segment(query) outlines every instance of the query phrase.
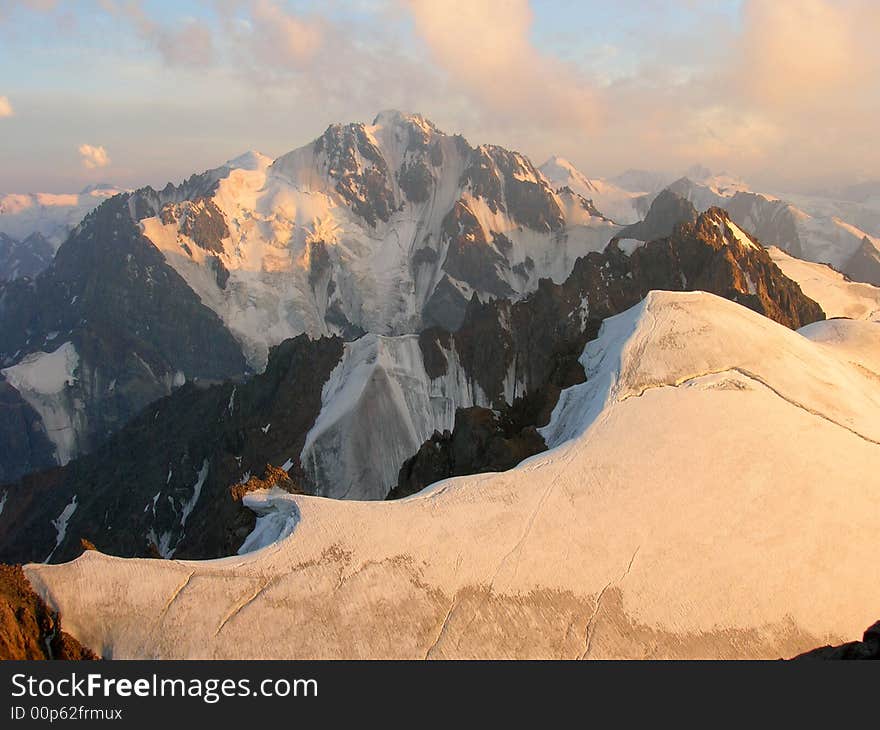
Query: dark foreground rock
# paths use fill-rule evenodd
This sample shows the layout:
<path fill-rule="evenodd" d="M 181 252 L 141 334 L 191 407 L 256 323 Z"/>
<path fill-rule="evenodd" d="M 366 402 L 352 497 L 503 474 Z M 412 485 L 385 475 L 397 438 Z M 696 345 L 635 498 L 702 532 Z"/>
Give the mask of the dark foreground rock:
<path fill-rule="evenodd" d="M 880 660 L 880 620 L 868 628 L 864 633 L 862 641 L 855 641 L 836 646 L 829 645 L 815 649 L 795 657 L 796 660 Z"/>
<path fill-rule="evenodd" d="M 70 660 L 94 660 L 100 657 L 62 630 L 61 617 L 50 610 L 40 596 L 34 592 L 19 565 L 0 564 L 0 660 L 42 660 L 47 659 Z"/>

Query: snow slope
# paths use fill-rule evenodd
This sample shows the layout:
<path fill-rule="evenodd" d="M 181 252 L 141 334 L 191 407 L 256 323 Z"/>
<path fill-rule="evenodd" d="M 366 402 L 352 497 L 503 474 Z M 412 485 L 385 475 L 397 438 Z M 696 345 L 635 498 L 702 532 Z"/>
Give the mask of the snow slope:
<path fill-rule="evenodd" d="M 590 380 L 565 392 L 545 433 L 556 447 L 508 472 L 450 479 L 400 502 L 357 502 L 288 495 L 265 496 L 280 514 L 293 517 L 293 531 L 284 540 L 247 555 L 207 562 L 119 559 L 89 551 L 71 564 L 26 566 L 33 585 L 63 615 L 68 632 L 107 657 L 408 657 L 589 657 L 780 657 L 855 635 L 875 619 L 880 597 L 874 533 L 880 514 L 876 475 L 880 472 L 880 384 L 876 358 L 860 357 L 880 326 L 870 322 L 827 322 L 795 333 L 738 305 L 707 294 L 652 292 L 643 303 L 609 320 L 582 356 Z"/>
<path fill-rule="evenodd" d="M 326 486 L 319 496 L 352 499 L 384 499 L 390 488 L 396 484 L 401 464 L 415 453 L 434 432 L 453 429 L 456 409 L 477 405 L 489 407 L 489 399 L 459 363 L 455 348 L 442 352 L 447 361 L 446 373 L 433 379 L 426 371 L 417 335 L 387 337 L 370 334 L 346 345 L 344 355 L 322 390 L 322 408 L 314 425 L 307 435 L 300 462 L 315 484 Z M 505 402 L 513 402 L 515 387 L 511 380 L 505 394 Z"/>
<path fill-rule="evenodd" d="M 538 168 L 554 187 L 559 188 L 567 186 L 575 192 L 592 201 L 600 212 L 620 224 L 630 224 L 639 220 L 641 216 L 635 202 L 647 193 L 643 190 L 634 192 L 626 190 L 610 181 L 599 178 L 588 178 L 565 158 L 553 156 Z"/>
<path fill-rule="evenodd" d="M 880 321 L 880 288 L 869 284 L 850 281 L 840 273 L 829 266 L 806 261 L 793 257 L 776 247 L 770 247 L 768 250 L 773 260 L 785 275 L 797 282 L 805 294 L 819 304 L 828 317 L 842 317 Z"/>

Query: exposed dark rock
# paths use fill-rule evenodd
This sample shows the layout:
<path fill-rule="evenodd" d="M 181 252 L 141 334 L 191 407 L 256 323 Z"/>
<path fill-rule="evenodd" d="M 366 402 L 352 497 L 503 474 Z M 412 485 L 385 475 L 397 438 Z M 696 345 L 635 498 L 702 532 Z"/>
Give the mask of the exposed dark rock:
<path fill-rule="evenodd" d="M 0 462 L 0 484 L 18 479 L 24 475 L 53 463 L 55 448 L 49 439 L 39 416 L 17 391 L 0 376 L 0 445 L 0 454 L 4 455 Z"/>
<path fill-rule="evenodd" d="M 309 267 L 309 283 L 314 288 L 322 279 L 326 279 L 331 270 L 331 263 L 330 256 L 326 242 L 314 240 L 307 242 L 307 247 Z"/>
<path fill-rule="evenodd" d="M 795 657 L 794 660 L 880 660 L 880 620 L 868 628 L 864 633 L 862 641 L 855 641 L 836 646 L 829 645 L 811 650 Z"/>
<path fill-rule="evenodd" d="M 411 265 L 414 269 L 423 264 L 434 264 L 439 259 L 439 255 L 436 250 L 428 246 L 426 246 L 415 250 L 411 259 Z"/>
<path fill-rule="evenodd" d="M 430 379 L 435 379 L 445 374 L 448 368 L 448 361 L 444 352 L 449 350 L 451 343 L 451 335 L 447 330 L 438 327 L 422 331 L 419 335 L 419 342 L 426 371 Z"/>
<path fill-rule="evenodd" d="M 216 253 L 223 253 L 222 241 L 230 235 L 223 214 L 212 200 L 208 199 L 199 200 L 165 204 L 160 212 L 160 219 L 166 225 L 172 223 L 178 224 L 180 233 L 192 239 L 194 243 L 204 250 Z"/>
<path fill-rule="evenodd" d="M 283 468 L 267 464 L 261 477 L 251 476 L 246 482 L 234 484 L 230 488 L 230 494 L 233 500 L 241 501 L 245 495 L 251 492 L 276 487 L 292 494 L 304 494 L 303 490 L 298 487 Z"/>
<path fill-rule="evenodd" d="M 505 234 L 493 231 L 491 230 L 492 242 L 495 247 L 506 259 L 513 249 L 513 244 Z"/>
<path fill-rule="evenodd" d="M 517 223 L 539 231 L 556 231 L 564 228 L 564 215 L 552 192 L 544 179 L 528 159 L 522 155 L 493 145 L 483 145 L 472 151 L 470 162 L 462 177 L 462 184 L 469 186 L 474 196 L 483 198 L 492 212 L 506 211 Z"/>
<path fill-rule="evenodd" d="M 386 163 L 379 150 L 369 139 L 363 124 L 335 125 L 329 127 L 315 143 L 315 152 L 325 152 L 327 163 L 327 174 L 337 181 L 336 190 L 351 207 L 357 213 L 373 228 L 379 220 L 387 222 L 395 208 L 394 195 L 388 183 L 389 173 Z"/>
<path fill-rule="evenodd" d="M 54 255 L 54 249 L 47 239 L 39 233 L 35 232 L 24 239 L 20 241 L 0 232 L 0 281 L 28 277 L 34 277 L 49 266 Z"/>
<path fill-rule="evenodd" d="M 398 174 L 398 183 L 409 201 L 416 203 L 422 203 L 428 200 L 434 184 L 433 175 L 424 160 L 405 160 Z"/>
<path fill-rule="evenodd" d="M 95 660 L 99 657 L 62 630 L 60 616 L 50 610 L 40 596 L 35 593 L 19 565 L 0 564 L 0 660 Z"/>
<path fill-rule="evenodd" d="M 426 328 L 439 327 L 451 331 L 457 330 L 463 322 L 468 303 L 468 299 L 464 296 L 461 290 L 452 282 L 448 276 L 444 275 L 434 289 L 422 310 L 422 319 Z"/>
<path fill-rule="evenodd" d="M 484 230 L 470 209 L 461 201 L 457 201 L 450 212 L 444 218 L 441 231 L 441 240 L 448 244 L 447 253 L 443 268 L 453 278 L 466 283 L 474 289 L 494 296 L 505 297 L 512 296 L 514 292 L 510 285 L 502 279 L 499 273 L 506 263 L 505 258 L 493 247 L 488 244 Z"/>
<path fill-rule="evenodd" d="M 511 469 L 527 457 L 546 450 L 546 444 L 533 425 L 521 425 L 513 416 L 517 412 L 508 408 L 504 414 L 485 408 L 474 407 L 457 410 L 453 432 L 436 433 L 422 445 L 416 455 L 407 460 L 401 468 L 397 484 L 388 495 L 388 499 L 396 499 L 410 495 L 437 481 L 454 476 Z"/>
<path fill-rule="evenodd" d="M 435 167 L 440 167 L 443 163 L 443 152 L 439 142 L 435 142 L 430 149 L 430 160 L 431 164 Z"/>
<path fill-rule="evenodd" d="M 229 270 L 227 269 L 222 260 L 217 256 L 212 258 L 211 263 L 215 272 L 215 277 L 217 284 L 220 289 L 225 290 L 230 274 Z"/>
<path fill-rule="evenodd" d="M 855 281 L 870 283 L 876 286 L 880 286 L 880 252 L 866 236 L 859 247 L 843 268 L 843 273 Z"/>
<path fill-rule="evenodd" d="M 266 371 L 245 382 L 205 386 L 190 382 L 147 408 L 93 453 L 74 460 L 67 466 L 33 474 L 0 489 L 8 497 L 0 518 L 0 555 L 11 562 L 67 560 L 79 554 L 82 537 L 109 553 L 124 556 L 145 556 L 157 551 L 164 556 L 206 558 L 234 554 L 254 526 L 254 514 L 231 496 L 229 487 L 250 474 L 263 473 L 266 464 L 292 463 L 290 477 L 310 491 L 298 461 L 307 434 L 320 410 L 322 386 L 342 356 L 343 344 L 340 338 L 312 340 L 302 334 L 272 349 Z M 77 506 L 69 520 L 65 538 L 56 548 L 57 532 L 52 522 L 75 497 Z"/>
<path fill-rule="evenodd" d="M 346 342 L 355 340 L 366 334 L 366 331 L 361 327 L 352 323 L 341 309 L 338 302 L 334 301 L 328 307 L 325 313 L 324 321 Z M 330 283 L 332 288 L 333 283 L 331 279 Z"/>
<path fill-rule="evenodd" d="M 644 220 L 635 223 L 622 229 L 616 236 L 621 239 L 635 239 L 645 241 L 653 240 L 671 235 L 678 224 L 695 222 L 697 218 L 697 211 L 689 200 L 667 188 L 660 192 L 652 203 Z"/>

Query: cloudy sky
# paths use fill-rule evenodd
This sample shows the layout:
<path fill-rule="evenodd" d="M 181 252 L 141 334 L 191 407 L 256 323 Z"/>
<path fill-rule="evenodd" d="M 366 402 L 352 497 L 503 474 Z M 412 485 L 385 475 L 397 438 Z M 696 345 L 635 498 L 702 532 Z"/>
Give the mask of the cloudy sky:
<path fill-rule="evenodd" d="M 274 157 L 309 141 L 333 121 L 368 121 L 382 108 L 421 112 L 448 132 L 462 132 L 472 143 L 493 142 L 521 150 L 538 162 L 555 153 L 569 158 L 590 176 L 612 175 L 631 167 L 679 172 L 696 163 L 742 176 L 765 189 L 796 190 L 880 178 L 880 42 L 880 2 L 869 0 L 412 0 L 0 0 L 0 192 L 70 191 L 101 180 L 127 186 L 175 181 L 254 148 Z"/>

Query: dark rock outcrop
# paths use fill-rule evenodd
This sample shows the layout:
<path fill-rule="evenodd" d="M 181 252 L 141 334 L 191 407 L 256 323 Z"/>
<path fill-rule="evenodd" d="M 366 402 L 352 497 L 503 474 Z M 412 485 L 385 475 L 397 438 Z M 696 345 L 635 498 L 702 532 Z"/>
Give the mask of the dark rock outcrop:
<path fill-rule="evenodd" d="M 333 125 L 329 127 L 315 143 L 315 152 L 326 154 L 327 174 L 336 181 L 336 190 L 355 212 L 361 216 L 371 226 L 375 227 L 379 221 L 387 222 L 395 208 L 394 196 L 389 183 L 389 170 L 381 153 L 369 138 L 363 124 Z"/>
<path fill-rule="evenodd" d="M 517 417 L 517 409 L 510 408 L 501 413 L 485 408 L 473 407 L 457 410 L 453 432 L 436 433 L 420 447 L 419 451 L 402 465 L 397 484 L 388 495 L 388 499 L 402 498 L 419 491 L 430 484 L 452 476 L 509 470 L 528 457 L 546 450 L 546 444 L 533 425 L 521 425 Z"/>
<path fill-rule="evenodd" d="M 294 483 L 287 471 L 280 467 L 267 464 L 261 477 L 252 476 L 243 483 L 239 482 L 230 487 L 230 496 L 237 501 L 241 501 L 246 494 L 254 491 L 274 488 L 276 487 L 292 494 L 304 494 L 303 490 Z"/>
<path fill-rule="evenodd" d="M 506 265 L 506 260 L 494 245 L 490 244 L 483 229 L 472 212 L 462 201 L 458 201 L 444 219 L 441 231 L 441 240 L 449 246 L 443 269 L 454 278 L 469 285 L 474 289 L 498 297 L 507 297 L 514 294 L 513 290 L 499 275 L 499 267 Z"/>
<path fill-rule="evenodd" d="M 462 177 L 462 184 L 469 187 L 474 196 L 484 199 L 492 212 L 506 211 L 518 224 L 540 231 L 557 231 L 563 229 L 565 222 L 564 215 L 549 186 L 543 177 L 525 156 L 494 145 L 482 145 L 472 151 L 470 162 Z"/>
<path fill-rule="evenodd" d="M 853 280 L 872 284 L 880 287 L 880 252 L 866 236 L 856 251 L 843 268 L 843 273 Z"/>
<path fill-rule="evenodd" d="M 54 250 L 50 242 L 39 232 L 35 232 L 20 241 L 0 232 L 0 281 L 29 277 L 33 278 L 49 266 L 54 255 Z"/>
<path fill-rule="evenodd" d="M 624 228 L 617 234 L 620 239 L 633 239 L 645 241 L 653 240 L 671 235 L 677 226 L 682 223 L 695 223 L 698 214 L 691 202 L 686 198 L 667 188 L 660 192 L 653 201 L 644 219 Z"/>
<path fill-rule="evenodd" d="M 18 479 L 24 475 L 54 462 L 55 447 L 49 439 L 39 416 L 34 410 L 21 396 L 19 392 L 0 377 L 0 435 L 0 454 L 4 454 L 0 461 L 0 484 Z"/>
<path fill-rule="evenodd" d="M 99 658 L 95 653 L 82 645 L 62 629 L 60 616 L 50 610 L 40 596 L 35 593 L 19 565 L 0 564 L 0 660 L 95 660 Z"/>
<path fill-rule="evenodd" d="M 185 201 L 178 203 L 168 203 L 164 205 L 159 215 L 161 221 L 166 225 L 172 223 L 178 224 L 180 232 L 190 238 L 197 245 L 204 250 L 215 253 L 221 253 L 223 249 L 222 240 L 230 235 L 223 214 L 211 199 L 202 199 L 194 201 Z"/>
<path fill-rule="evenodd" d="M 836 646 L 829 645 L 811 650 L 795 657 L 796 660 L 880 660 L 880 620 L 868 628 L 864 633 L 862 641 L 855 641 Z"/>

